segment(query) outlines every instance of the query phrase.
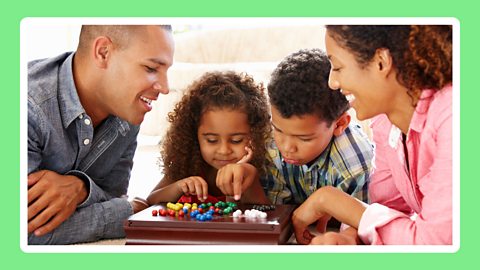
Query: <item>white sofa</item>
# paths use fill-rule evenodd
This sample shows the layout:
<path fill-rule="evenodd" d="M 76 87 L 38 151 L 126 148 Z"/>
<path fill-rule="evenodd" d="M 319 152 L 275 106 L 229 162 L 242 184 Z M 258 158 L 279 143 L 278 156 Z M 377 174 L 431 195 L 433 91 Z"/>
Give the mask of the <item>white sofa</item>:
<path fill-rule="evenodd" d="M 162 137 L 168 127 L 166 116 L 173 108 L 176 102 L 178 102 L 187 86 L 207 71 L 217 71 L 232 70 L 240 72 L 245 72 L 254 77 L 257 82 L 262 82 L 267 85 L 272 71 L 285 56 L 304 48 L 319 48 L 324 49 L 324 40 L 325 30 L 322 25 L 261 27 L 255 28 L 197 31 L 188 32 L 175 35 L 175 61 L 169 72 L 170 95 L 160 96 L 158 101 L 154 103 L 153 111 L 146 115 L 145 120 L 141 127 L 141 135 Z M 372 135 L 366 121 L 361 124 L 368 135 Z M 353 119 L 356 120 L 352 110 Z"/>

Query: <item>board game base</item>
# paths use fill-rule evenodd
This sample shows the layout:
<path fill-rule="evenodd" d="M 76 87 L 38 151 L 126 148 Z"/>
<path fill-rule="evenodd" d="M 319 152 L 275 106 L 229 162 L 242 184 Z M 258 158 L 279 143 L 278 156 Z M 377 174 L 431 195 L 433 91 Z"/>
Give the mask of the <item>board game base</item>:
<path fill-rule="evenodd" d="M 296 206 L 292 205 L 276 205 L 274 210 L 267 211 L 267 218 L 263 219 L 252 219 L 244 217 L 233 218 L 232 214 L 228 215 L 214 216 L 213 220 L 207 221 L 199 221 L 187 215 L 183 217 L 173 216 L 152 216 L 152 210 L 166 209 L 166 204 L 161 204 L 152 206 L 130 217 L 124 224 L 127 245 L 271 245 L 286 244 L 292 233 L 293 229 L 290 221 L 291 215 Z M 252 205 L 238 205 L 239 209 L 243 211 L 247 209 L 252 209 Z"/>

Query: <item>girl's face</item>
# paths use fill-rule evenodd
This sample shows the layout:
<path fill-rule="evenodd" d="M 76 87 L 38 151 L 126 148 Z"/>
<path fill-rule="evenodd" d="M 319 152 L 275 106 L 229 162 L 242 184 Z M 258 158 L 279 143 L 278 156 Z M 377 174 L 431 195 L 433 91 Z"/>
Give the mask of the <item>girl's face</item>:
<path fill-rule="evenodd" d="M 249 145 L 250 137 L 250 127 L 248 123 L 248 116 L 243 112 L 237 110 L 217 109 L 207 110 L 201 117 L 197 135 L 202 157 L 207 164 L 218 170 L 225 165 L 238 162 L 243 156 L 247 154 L 245 147 Z"/>
<path fill-rule="evenodd" d="M 368 119 L 376 115 L 388 112 L 392 106 L 394 100 L 392 91 L 389 91 L 388 83 L 385 77 L 384 73 L 380 72 L 382 67 L 378 63 L 376 54 L 371 62 L 364 67 L 360 66 L 352 53 L 338 45 L 338 43 L 331 37 L 327 31 L 325 39 L 327 55 L 331 63 L 331 67 L 329 79 L 329 87 L 335 90 L 341 90 L 350 102 L 350 105 L 356 110 L 357 118 L 360 120 Z"/>

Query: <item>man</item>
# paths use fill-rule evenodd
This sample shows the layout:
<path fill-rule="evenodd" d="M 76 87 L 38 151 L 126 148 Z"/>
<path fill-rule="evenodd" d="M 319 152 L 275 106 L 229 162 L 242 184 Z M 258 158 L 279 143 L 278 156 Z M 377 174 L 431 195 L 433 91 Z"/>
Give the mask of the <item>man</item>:
<path fill-rule="evenodd" d="M 104 238 L 124 237 L 123 222 L 136 208 L 124 198 L 127 190 L 139 127 L 146 113 L 152 109 L 151 103 L 161 94 L 168 94 L 167 70 L 173 63 L 174 44 L 170 26 L 125 26 L 82 26 L 77 52 L 63 54 L 54 58 L 32 61 L 28 66 L 28 244 L 66 244 L 93 241 Z"/>

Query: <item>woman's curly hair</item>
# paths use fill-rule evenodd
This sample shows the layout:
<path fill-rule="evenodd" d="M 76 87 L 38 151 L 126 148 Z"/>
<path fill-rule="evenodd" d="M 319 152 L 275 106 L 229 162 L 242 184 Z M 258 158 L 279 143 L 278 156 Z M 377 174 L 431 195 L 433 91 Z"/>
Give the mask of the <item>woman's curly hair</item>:
<path fill-rule="evenodd" d="M 431 89 L 440 90 L 452 81 L 452 27 L 449 25 L 328 25 L 327 28 L 328 33 L 341 47 L 345 48 L 354 54 L 358 63 L 365 65 L 371 61 L 377 49 L 382 48 L 387 48 L 392 56 L 393 62 L 398 72 L 397 78 L 399 82 L 409 89 L 410 96 L 415 97 L 419 97 L 421 89 Z"/>
<path fill-rule="evenodd" d="M 270 135 L 271 131 L 270 118 L 267 100 L 264 91 L 263 85 L 254 83 L 253 78 L 244 73 L 239 74 L 232 71 L 226 72 L 210 72 L 205 74 L 199 79 L 189 86 L 186 93 L 176 105 L 173 112 L 168 113 L 168 120 L 171 124 L 162 143 L 161 153 L 165 180 L 176 181 L 191 176 L 200 175 L 205 172 L 209 165 L 202 159 L 197 133 L 201 118 L 204 112 L 213 109 L 225 109 L 240 110 L 248 115 L 251 137 L 251 145 L 253 152 L 252 158 L 249 162 L 262 172 L 264 166 L 266 151 L 266 142 Z"/>

